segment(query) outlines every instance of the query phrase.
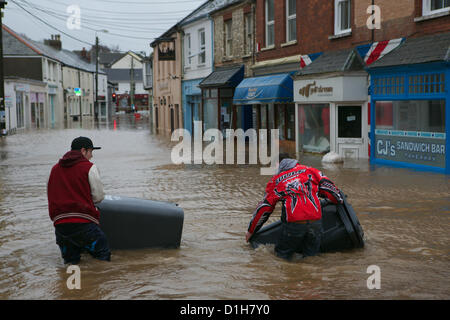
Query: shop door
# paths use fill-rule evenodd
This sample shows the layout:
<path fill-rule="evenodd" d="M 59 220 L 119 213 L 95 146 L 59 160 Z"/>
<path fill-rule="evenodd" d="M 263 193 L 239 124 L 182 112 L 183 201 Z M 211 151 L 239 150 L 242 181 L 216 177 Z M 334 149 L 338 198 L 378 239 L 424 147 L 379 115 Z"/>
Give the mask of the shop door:
<path fill-rule="evenodd" d="M 344 156 L 342 157 L 357 159 L 363 157 L 364 147 L 362 128 L 362 106 L 337 106 L 337 148 L 339 155 Z"/>

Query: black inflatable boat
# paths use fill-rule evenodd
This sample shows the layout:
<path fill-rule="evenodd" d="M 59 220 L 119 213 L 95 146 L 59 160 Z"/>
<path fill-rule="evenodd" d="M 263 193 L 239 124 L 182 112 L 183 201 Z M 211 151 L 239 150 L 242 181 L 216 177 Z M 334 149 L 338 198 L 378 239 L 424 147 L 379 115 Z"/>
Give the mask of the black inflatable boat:
<path fill-rule="evenodd" d="M 103 201 L 96 205 L 100 212 L 100 226 L 106 236 L 111 249 L 132 249 L 156 247 L 167 248 L 177 248 L 180 246 L 184 217 L 184 213 L 182 209 L 175 204 L 171 203 L 126 197 L 106 195 Z"/>
<path fill-rule="evenodd" d="M 321 248 L 321 252 L 333 252 L 356 248 L 360 248 L 364 247 L 364 233 L 353 207 L 348 203 L 347 198 L 341 191 L 341 195 L 344 200 L 343 204 L 336 205 L 329 202 L 323 203 L 322 208 L 322 218 L 323 230 Z M 275 244 L 280 235 L 282 222 L 278 221 L 262 228 L 255 234 L 251 237 L 250 242 L 254 249 L 262 244 Z"/>

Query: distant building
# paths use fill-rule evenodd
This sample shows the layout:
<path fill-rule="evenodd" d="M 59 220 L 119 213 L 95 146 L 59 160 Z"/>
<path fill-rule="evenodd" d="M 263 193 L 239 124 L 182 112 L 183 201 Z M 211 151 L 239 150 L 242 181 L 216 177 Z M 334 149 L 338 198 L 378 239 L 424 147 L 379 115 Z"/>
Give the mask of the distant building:
<path fill-rule="evenodd" d="M 116 60 L 107 62 L 108 68 L 104 69 L 108 76 L 108 81 L 114 83 L 116 96 L 116 106 L 117 110 L 128 111 L 132 111 L 132 105 L 134 105 L 136 111 L 139 110 L 148 110 L 148 104 L 149 97 L 148 93 L 144 88 L 144 57 L 129 50 L 127 53 L 122 53 Z"/>
<path fill-rule="evenodd" d="M 95 64 L 90 64 L 83 60 L 74 52 L 63 49 L 59 35 L 54 35 L 43 43 L 29 39 L 25 36 L 19 35 L 7 27 L 3 26 L 4 67 L 6 77 L 28 79 L 45 83 L 46 87 L 45 97 L 41 97 L 44 93 L 40 90 L 36 98 L 31 90 L 23 96 L 24 106 L 24 113 L 20 109 L 22 99 L 17 100 L 11 99 L 10 107 L 19 108 L 19 112 L 16 112 L 18 129 L 22 128 L 33 127 L 32 121 L 26 120 L 36 118 L 43 119 L 35 123 L 35 127 L 61 128 L 74 125 L 74 122 L 87 123 L 94 121 Z M 106 100 L 106 74 L 99 71 L 99 89 L 102 90 L 101 84 L 105 86 L 104 95 Z M 32 110 L 31 103 L 35 103 L 39 110 Z M 22 93 L 28 86 L 19 86 Z M 30 86 L 30 90 L 36 86 Z"/>

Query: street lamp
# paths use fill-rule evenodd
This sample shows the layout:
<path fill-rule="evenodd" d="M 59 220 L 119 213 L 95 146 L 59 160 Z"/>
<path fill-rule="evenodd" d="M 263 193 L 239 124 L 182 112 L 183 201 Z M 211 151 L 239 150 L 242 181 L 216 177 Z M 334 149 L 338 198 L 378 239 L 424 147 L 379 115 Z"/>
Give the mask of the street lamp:
<path fill-rule="evenodd" d="M 6 135 L 6 118 L 5 101 L 4 78 L 4 74 L 3 53 L 3 44 L 2 35 L 3 31 L 2 24 L 2 19 L 3 11 L 2 11 L 7 3 L 6 1 L 0 0 L 0 83 L 0 136 L 5 135 Z"/>
<path fill-rule="evenodd" d="M 95 83 L 95 95 L 94 114 L 95 120 L 98 120 L 98 114 L 99 110 L 98 103 L 98 66 L 99 56 L 98 58 L 99 50 L 99 40 L 97 35 L 97 31 L 98 32 L 108 33 L 108 30 L 105 29 L 95 30 L 96 44 L 96 64 Z"/>

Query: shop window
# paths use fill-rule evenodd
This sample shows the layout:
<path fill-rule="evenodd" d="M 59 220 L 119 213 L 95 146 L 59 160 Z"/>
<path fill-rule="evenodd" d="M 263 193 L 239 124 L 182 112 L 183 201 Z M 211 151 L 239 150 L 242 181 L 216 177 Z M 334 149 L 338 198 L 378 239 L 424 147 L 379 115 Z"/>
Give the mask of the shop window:
<path fill-rule="evenodd" d="M 403 100 L 399 101 L 376 101 L 376 129 L 386 129 L 410 132 L 420 132 L 443 133 L 445 132 L 445 100 Z"/>
<path fill-rule="evenodd" d="M 294 105 L 287 105 L 286 108 L 286 139 L 289 140 L 295 140 L 295 109 Z"/>
<path fill-rule="evenodd" d="M 268 129 L 268 105 L 261 105 L 260 110 L 261 108 L 260 115 L 260 129 Z"/>
<path fill-rule="evenodd" d="M 16 95 L 16 114 L 17 124 L 17 128 L 23 128 L 24 126 L 24 102 L 23 95 L 21 92 L 17 92 Z"/>
<path fill-rule="evenodd" d="M 315 152 L 324 153 L 330 150 L 330 112 L 328 104 L 319 104 L 315 105 L 300 105 L 298 112 L 298 122 L 299 126 L 298 131 L 298 139 L 301 150 L 309 152 Z"/>
<path fill-rule="evenodd" d="M 203 116 L 204 121 L 203 124 L 203 130 L 205 131 L 210 128 L 217 128 L 217 122 L 218 114 L 217 116 L 218 103 L 217 99 L 207 99 L 204 101 Z"/>
<path fill-rule="evenodd" d="M 266 0 L 265 3 L 265 21 L 266 47 L 269 47 L 274 45 L 275 32 L 274 29 L 274 0 Z"/>
<path fill-rule="evenodd" d="M 232 100 L 230 99 L 221 99 L 220 104 L 221 104 L 220 109 L 220 128 L 222 132 L 223 136 L 226 136 L 226 131 L 227 129 L 231 129 L 232 121 Z"/>
<path fill-rule="evenodd" d="M 281 140 L 285 140 L 286 138 L 286 112 L 285 108 L 286 109 L 284 105 L 276 105 L 276 128 L 280 129 L 279 130 L 279 139 Z"/>
<path fill-rule="evenodd" d="M 335 0 L 335 34 L 339 34 L 346 33 L 351 31 L 351 0 Z"/>
<path fill-rule="evenodd" d="M 295 109 L 294 105 L 290 104 L 285 104 L 281 105 L 275 105 L 275 128 L 279 129 L 279 136 L 280 140 L 295 140 Z M 270 129 L 272 127 L 269 125 Z M 264 117 L 267 119 L 267 116 Z"/>
<path fill-rule="evenodd" d="M 376 107 L 376 127 L 379 128 L 388 128 L 386 129 L 392 128 L 393 122 L 393 109 L 392 102 L 377 102 Z"/>

